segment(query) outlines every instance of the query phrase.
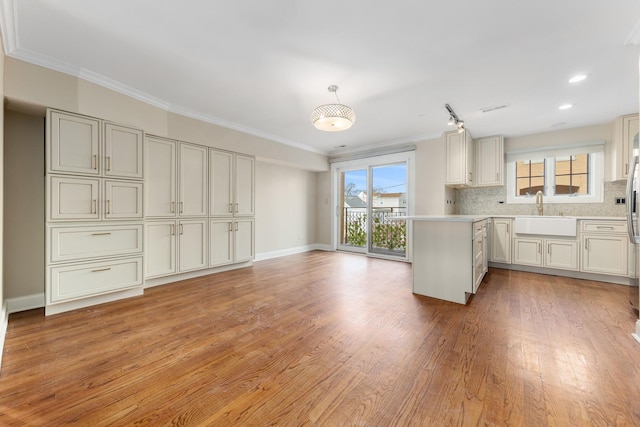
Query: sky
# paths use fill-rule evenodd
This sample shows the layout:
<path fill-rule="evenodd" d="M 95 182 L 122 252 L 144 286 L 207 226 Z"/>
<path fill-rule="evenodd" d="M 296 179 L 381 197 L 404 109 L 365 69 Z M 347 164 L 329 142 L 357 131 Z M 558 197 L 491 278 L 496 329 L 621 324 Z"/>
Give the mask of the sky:
<path fill-rule="evenodd" d="M 373 186 L 375 189 L 382 188 L 387 193 L 406 192 L 406 164 L 399 164 L 397 165 L 378 166 L 372 168 L 373 172 Z M 359 170 L 345 172 L 345 185 L 353 182 L 358 190 L 366 191 L 366 179 L 367 169 Z"/>

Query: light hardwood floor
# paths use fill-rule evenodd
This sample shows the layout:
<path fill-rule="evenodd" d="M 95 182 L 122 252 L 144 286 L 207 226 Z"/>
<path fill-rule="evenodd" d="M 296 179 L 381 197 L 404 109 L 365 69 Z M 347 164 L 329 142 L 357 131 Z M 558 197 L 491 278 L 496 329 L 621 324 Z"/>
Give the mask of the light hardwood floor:
<path fill-rule="evenodd" d="M 48 317 L 38 310 L 10 315 L 0 379 L 0 426 L 23 425 L 49 426 L 76 425 L 302 426 L 477 426 L 521 426 L 640 425 L 640 345 L 630 336 L 636 320 L 627 302 L 628 287 L 503 270 L 492 269 L 467 307 L 411 294 L 411 265 L 341 253 L 312 252 L 257 263 L 251 268 L 204 277 L 146 290 L 143 296 Z"/>

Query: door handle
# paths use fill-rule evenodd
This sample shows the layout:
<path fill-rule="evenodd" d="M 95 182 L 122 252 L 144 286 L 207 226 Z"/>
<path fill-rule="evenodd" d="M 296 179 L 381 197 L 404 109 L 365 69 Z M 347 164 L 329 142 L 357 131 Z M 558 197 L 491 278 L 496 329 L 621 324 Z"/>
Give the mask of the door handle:
<path fill-rule="evenodd" d="M 110 201 L 108 198 L 106 201 L 106 212 L 107 214 L 111 214 L 110 207 Z"/>
<path fill-rule="evenodd" d="M 111 171 L 111 157 L 109 156 L 106 157 L 107 171 Z"/>
<path fill-rule="evenodd" d="M 97 201 L 96 199 L 92 199 L 92 205 L 91 214 L 96 214 L 97 212 Z"/>

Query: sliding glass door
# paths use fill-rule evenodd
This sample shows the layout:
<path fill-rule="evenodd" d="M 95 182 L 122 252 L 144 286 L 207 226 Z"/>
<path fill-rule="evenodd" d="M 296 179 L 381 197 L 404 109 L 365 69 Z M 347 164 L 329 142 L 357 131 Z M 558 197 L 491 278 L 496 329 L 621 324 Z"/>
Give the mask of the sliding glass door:
<path fill-rule="evenodd" d="M 395 162 L 383 163 L 383 159 L 367 159 L 334 169 L 337 185 L 337 224 L 335 228 L 337 235 L 337 249 L 394 258 L 407 258 L 407 222 L 397 218 L 407 216 L 409 208 L 408 161 L 404 160 Z"/>

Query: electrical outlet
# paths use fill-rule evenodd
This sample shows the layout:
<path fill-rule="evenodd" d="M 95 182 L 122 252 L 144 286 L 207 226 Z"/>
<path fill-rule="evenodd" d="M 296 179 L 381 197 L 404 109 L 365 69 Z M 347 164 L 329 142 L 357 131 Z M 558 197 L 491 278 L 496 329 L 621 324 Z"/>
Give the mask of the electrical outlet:
<path fill-rule="evenodd" d="M 615 200 L 615 204 L 618 205 L 626 204 L 626 198 L 624 197 L 617 197 Z"/>

